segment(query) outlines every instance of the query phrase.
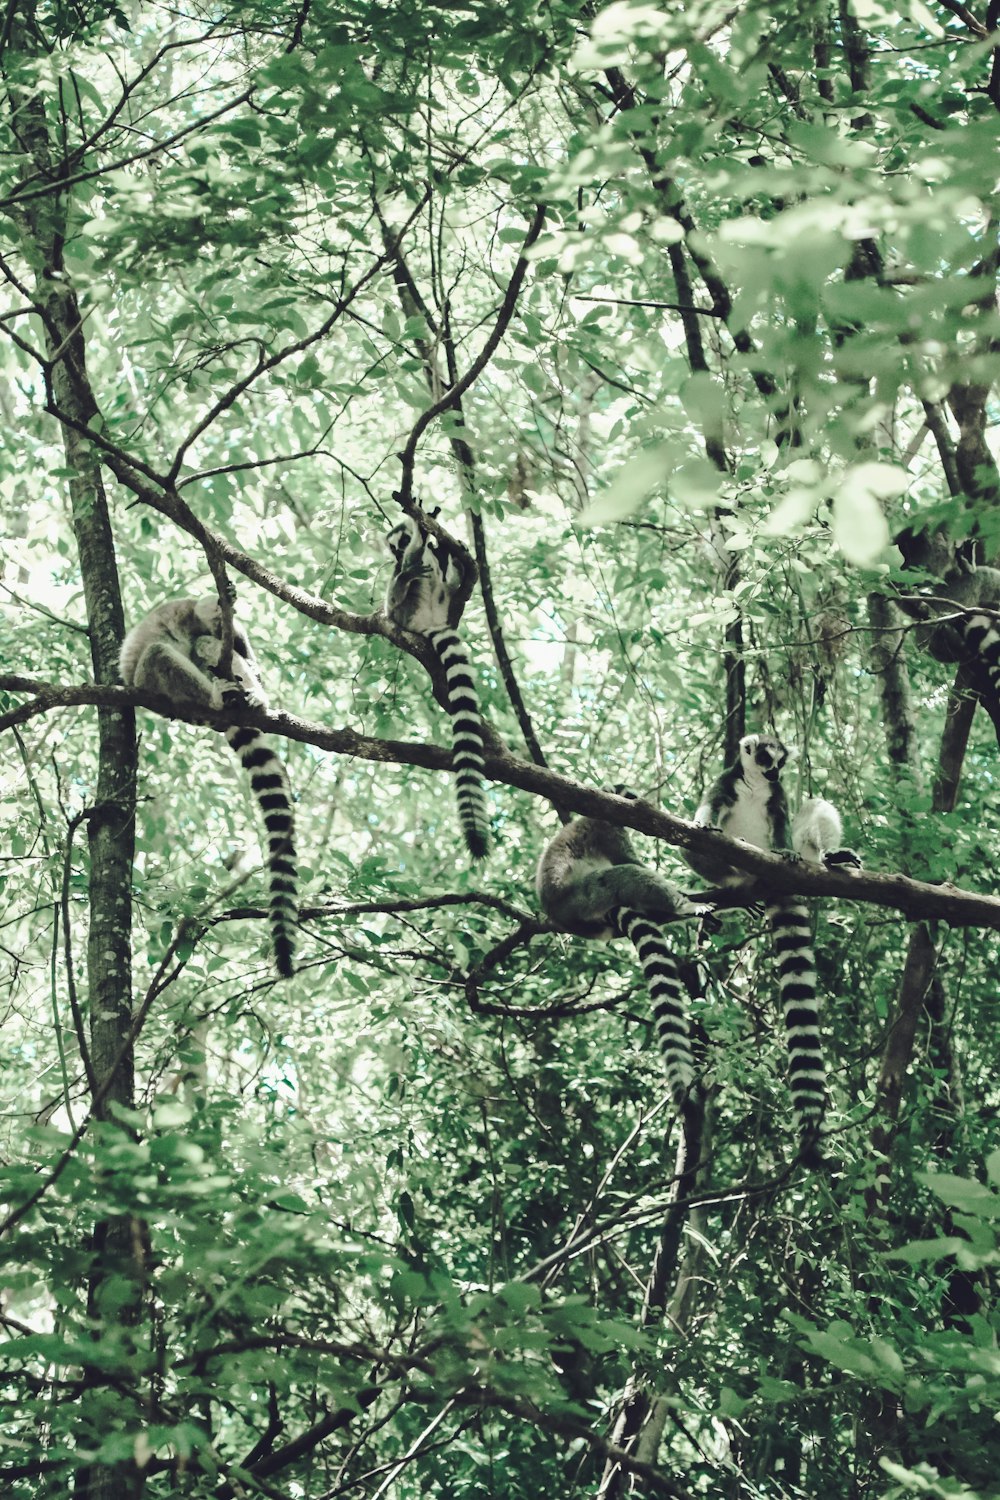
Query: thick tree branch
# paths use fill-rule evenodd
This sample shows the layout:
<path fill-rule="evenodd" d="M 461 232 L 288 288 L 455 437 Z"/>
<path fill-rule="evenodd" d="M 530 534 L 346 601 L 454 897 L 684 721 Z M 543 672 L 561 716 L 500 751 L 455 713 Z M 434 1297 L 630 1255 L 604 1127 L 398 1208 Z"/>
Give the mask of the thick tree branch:
<path fill-rule="evenodd" d="M 579 815 L 598 817 L 684 849 L 690 849 L 726 862 L 754 878 L 745 891 L 747 901 L 758 899 L 763 890 L 868 903 L 897 910 L 910 919 L 942 920 L 954 926 L 975 926 L 1000 931 L 1000 898 L 965 890 L 949 883 L 933 885 L 896 874 L 831 872 L 742 844 L 644 802 L 598 790 L 494 748 L 487 748 L 484 773 L 488 779 L 540 796 Z M 438 772 L 451 768 L 451 753 L 436 746 L 373 738 L 349 729 L 330 729 L 287 714 L 248 710 L 236 715 L 220 710 L 175 707 L 167 699 L 128 688 L 90 684 L 67 688 L 12 674 L 0 674 L 0 690 L 33 694 L 31 701 L 0 716 L 0 731 L 61 707 L 98 704 L 112 707 L 143 706 L 166 717 L 193 724 L 209 724 L 218 730 L 239 723 L 326 750 L 378 763 L 413 765 Z"/>

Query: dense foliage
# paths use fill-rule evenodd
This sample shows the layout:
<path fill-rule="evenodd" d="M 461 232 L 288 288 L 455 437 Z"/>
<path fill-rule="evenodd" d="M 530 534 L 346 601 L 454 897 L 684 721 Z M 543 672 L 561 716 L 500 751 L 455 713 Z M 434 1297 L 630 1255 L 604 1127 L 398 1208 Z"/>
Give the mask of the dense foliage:
<path fill-rule="evenodd" d="M 707 1099 L 695 1140 L 670 1106 L 634 953 L 553 934 L 535 910 L 534 863 L 562 813 L 589 811 L 583 789 L 627 784 L 656 807 L 686 818 L 744 730 L 772 729 L 797 750 L 788 793 L 832 796 L 867 867 L 990 894 L 1000 808 L 996 733 L 959 664 L 937 661 L 891 601 L 905 583 L 891 538 L 903 525 L 940 527 L 984 564 L 1000 552 L 993 385 L 998 369 L 996 141 L 1000 83 L 996 6 L 859 3 L 753 6 L 353 0 L 233 6 L 34 1 L 0 21 L 0 319 L 4 543 L 0 564 L 3 1114 L 0 1136 L 0 1488 L 13 1498 L 526 1496 L 997 1496 L 1000 917 L 986 902 L 962 924 L 894 893 L 815 903 L 831 1087 L 827 1170 L 797 1164 L 772 968 L 758 911 L 726 912 L 719 933 L 681 932 Z M 228 574 L 261 663 L 296 800 L 302 879 L 298 974 L 276 982 L 269 957 L 258 813 L 234 758 L 201 716 L 153 714 L 113 687 L 121 628 L 164 598 L 210 592 Z M 399 502 L 429 507 L 480 568 L 463 620 L 489 725 L 493 856 L 472 869 L 461 843 L 429 654 L 379 615 Z M 667 824 L 642 856 L 694 891 Z"/>

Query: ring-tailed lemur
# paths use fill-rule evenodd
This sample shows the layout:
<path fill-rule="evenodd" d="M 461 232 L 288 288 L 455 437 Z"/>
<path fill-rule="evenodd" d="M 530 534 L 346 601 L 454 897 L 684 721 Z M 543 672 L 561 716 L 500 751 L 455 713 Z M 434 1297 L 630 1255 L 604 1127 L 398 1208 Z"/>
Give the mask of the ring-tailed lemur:
<path fill-rule="evenodd" d="M 221 679 L 215 671 L 221 652 L 222 613 L 217 596 L 209 595 L 197 600 L 188 598 L 168 601 L 155 608 L 127 634 L 120 650 L 119 667 L 124 683 L 167 697 L 171 702 L 216 708 L 241 705 L 267 707 L 257 663 L 245 631 L 234 623 L 231 679 Z M 229 727 L 223 733 L 241 761 L 263 815 L 268 834 L 269 912 L 275 965 L 282 978 L 293 974 L 294 926 L 297 917 L 294 823 L 290 792 L 284 768 L 263 734 L 253 728 Z"/>
<path fill-rule="evenodd" d="M 395 625 L 428 637 L 446 675 L 458 809 L 467 848 L 475 859 L 484 859 L 489 852 L 489 817 L 483 777 L 483 735 L 479 701 L 467 649 L 457 632 L 448 625 L 449 602 L 461 584 L 461 570 L 453 553 L 422 528 L 417 517 L 408 515 L 390 531 L 385 542 L 395 564 L 387 592 L 384 611 Z"/>
<path fill-rule="evenodd" d="M 773 935 L 789 1065 L 789 1084 L 794 1112 L 803 1141 L 807 1143 L 818 1133 L 825 1111 L 825 1074 L 819 1025 L 816 969 L 807 907 L 795 898 L 779 897 L 768 903 L 767 916 Z M 749 735 L 740 740 L 738 760 L 725 769 L 695 813 L 694 822 L 761 849 L 785 853 L 788 848 L 788 809 L 780 774 L 788 755 L 785 746 L 773 736 Z M 748 878 L 722 860 L 687 851 L 687 862 L 700 874 L 718 884 L 739 884 Z"/>
<path fill-rule="evenodd" d="M 536 888 L 540 907 L 559 930 L 596 941 L 627 935 L 637 951 L 648 986 L 668 1083 L 678 1108 L 684 1105 L 695 1077 L 689 1032 L 686 1000 L 673 956 L 658 925 L 706 913 L 708 907 L 695 905 L 665 879 L 640 863 L 625 831 L 602 820 L 584 817 L 565 825 L 545 847 L 537 867 Z"/>
<path fill-rule="evenodd" d="M 816 797 L 805 800 L 794 817 L 792 828 L 792 848 L 804 861 L 831 869 L 862 869 L 862 861 L 854 850 L 842 847 L 842 825 L 840 815 L 836 807 L 825 799 Z"/>
<path fill-rule="evenodd" d="M 1000 699 L 1000 629 L 997 612 L 1000 607 L 1000 569 L 977 565 L 967 548 L 956 548 L 942 531 L 916 531 L 906 528 L 895 537 L 907 568 L 920 569 L 940 580 L 939 589 L 930 583 L 932 599 L 901 593 L 896 600 L 905 613 L 923 623 L 916 633 L 919 642 L 937 660 L 950 663 L 972 660 L 982 666 L 995 697 Z"/>

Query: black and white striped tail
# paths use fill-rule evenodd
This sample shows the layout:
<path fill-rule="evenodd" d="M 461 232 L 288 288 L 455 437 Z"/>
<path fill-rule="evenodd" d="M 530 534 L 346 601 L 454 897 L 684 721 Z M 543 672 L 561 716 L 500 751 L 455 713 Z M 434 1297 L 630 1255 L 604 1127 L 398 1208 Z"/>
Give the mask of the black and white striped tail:
<path fill-rule="evenodd" d="M 787 1048 L 791 1099 L 799 1130 L 804 1140 L 816 1137 L 824 1116 L 826 1100 L 825 1073 L 819 1024 L 816 968 L 808 910 L 802 903 L 790 899 L 768 905 L 767 915 L 772 930 Z"/>
<path fill-rule="evenodd" d="M 652 1004 L 652 1009 L 664 1062 L 666 1075 L 675 1103 L 681 1108 L 687 1099 L 695 1076 L 688 1022 L 686 997 L 674 959 L 660 928 L 647 917 L 628 907 L 618 907 L 610 914 L 615 930 L 628 937 L 634 945 L 642 965 Z"/>
<path fill-rule="evenodd" d="M 263 735 L 254 728 L 235 727 L 225 730 L 226 737 L 250 777 L 251 786 L 263 814 L 268 837 L 268 863 L 270 879 L 269 915 L 275 964 L 279 975 L 286 978 L 293 974 L 294 931 L 297 915 L 297 879 L 294 838 L 294 821 L 289 785 L 283 766 Z"/>
<path fill-rule="evenodd" d="M 456 775 L 458 811 L 466 843 L 474 859 L 484 859 L 489 852 L 490 842 L 489 816 L 485 793 L 482 722 L 477 692 L 466 647 L 456 632 L 450 629 L 439 629 L 428 633 L 446 674 L 452 729 L 453 763 Z"/>
<path fill-rule="evenodd" d="M 988 675 L 994 693 L 1000 698 L 1000 631 L 995 620 L 989 615 L 974 613 L 965 617 L 960 626 L 964 641 L 975 654 Z"/>

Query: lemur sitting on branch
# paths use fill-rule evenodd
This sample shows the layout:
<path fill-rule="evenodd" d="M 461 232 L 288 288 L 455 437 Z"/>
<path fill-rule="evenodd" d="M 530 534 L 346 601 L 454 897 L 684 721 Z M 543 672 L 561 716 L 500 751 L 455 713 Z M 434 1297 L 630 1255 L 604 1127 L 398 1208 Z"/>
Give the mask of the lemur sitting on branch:
<path fill-rule="evenodd" d="M 660 930 L 661 924 L 705 914 L 710 908 L 694 904 L 657 872 L 641 864 L 625 831 L 600 819 L 584 817 L 565 825 L 544 848 L 537 870 L 536 891 L 542 910 L 559 930 L 587 939 L 606 940 L 627 935 L 636 949 L 646 978 L 670 1090 L 679 1109 L 686 1103 L 695 1075 L 689 1032 L 686 998 L 674 958 Z"/>
<path fill-rule="evenodd" d="M 408 514 L 389 533 L 385 542 L 395 564 L 384 603 L 387 616 L 396 626 L 427 636 L 445 672 L 452 729 L 453 762 L 456 778 L 458 809 L 466 844 L 474 859 L 484 859 L 490 851 L 490 829 L 483 774 L 483 731 L 478 697 L 466 645 L 448 622 L 449 606 L 463 579 L 456 555 L 422 527 L 418 516 Z"/>
<path fill-rule="evenodd" d="M 243 705 L 267 708 L 257 663 L 245 631 L 234 622 L 231 676 L 222 679 L 216 670 L 222 651 L 222 613 L 218 598 L 212 594 L 197 600 L 188 598 L 167 601 L 155 608 L 125 636 L 118 663 L 124 683 L 165 697 L 174 703 L 216 708 Z M 241 761 L 263 815 L 269 842 L 270 918 L 275 965 L 282 978 L 293 974 L 294 930 L 297 915 L 294 819 L 286 772 L 266 737 L 254 728 L 231 727 L 223 731 L 228 742 Z"/>
<path fill-rule="evenodd" d="M 789 752 L 774 736 L 753 734 L 740 740 L 738 759 L 722 773 L 696 811 L 694 822 L 753 846 L 832 867 L 861 863 L 852 851 L 831 847 L 839 843 L 841 827 L 837 809 L 823 799 L 810 799 L 799 812 L 793 830 L 794 853 L 788 849 L 788 806 L 780 776 Z M 815 1143 L 826 1109 L 825 1073 L 820 1035 L 816 969 L 808 910 L 801 900 L 781 895 L 768 902 L 767 917 L 773 935 L 789 1065 L 789 1085 L 798 1128 L 807 1154 L 815 1156 Z M 688 851 L 686 857 L 693 870 L 717 884 L 731 885 L 743 883 L 747 877 L 717 856 Z"/>

